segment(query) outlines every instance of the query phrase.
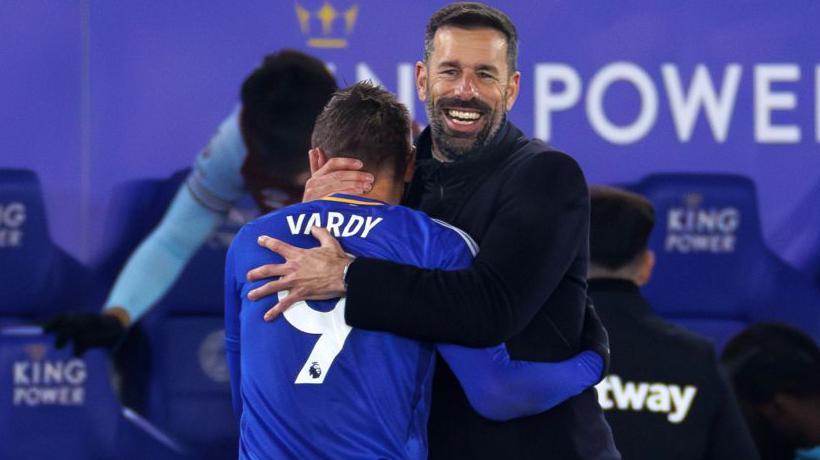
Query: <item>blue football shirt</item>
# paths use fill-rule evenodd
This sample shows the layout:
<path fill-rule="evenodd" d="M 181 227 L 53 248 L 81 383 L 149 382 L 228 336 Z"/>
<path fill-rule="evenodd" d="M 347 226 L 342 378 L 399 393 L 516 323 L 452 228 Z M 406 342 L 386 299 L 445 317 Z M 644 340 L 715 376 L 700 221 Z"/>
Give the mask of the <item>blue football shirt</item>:
<path fill-rule="evenodd" d="M 226 268 L 226 343 L 229 353 L 239 351 L 238 369 L 231 370 L 241 376 L 235 397 L 240 416 L 240 457 L 245 458 L 425 458 L 427 453 L 426 432 L 434 358 L 434 346 L 387 333 L 352 329 L 344 322 L 344 299 L 294 304 L 281 318 L 268 324 L 261 318 L 277 299 L 247 300 L 247 292 L 264 282 L 247 283 L 245 273 L 258 265 L 283 262 L 281 257 L 257 245 L 259 235 L 268 235 L 304 249 L 318 244 L 309 231 L 314 225 L 328 228 L 349 255 L 380 258 L 425 268 L 451 270 L 468 267 L 475 253 L 475 243 L 462 232 L 414 210 L 360 197 L 336 194 L 326 198 L 281 209 L 249 223 L 238 233 L 228 253 Z"/>

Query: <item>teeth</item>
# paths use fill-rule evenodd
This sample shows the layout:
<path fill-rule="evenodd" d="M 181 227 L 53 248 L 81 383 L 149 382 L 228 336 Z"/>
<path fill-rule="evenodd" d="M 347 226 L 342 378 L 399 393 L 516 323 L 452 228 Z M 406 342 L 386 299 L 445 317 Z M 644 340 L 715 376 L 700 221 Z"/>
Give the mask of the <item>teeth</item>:
<path fill-rule="evenodd" d="M 461 120 L 472 121 L 476 120 L 480 118 L 481 114 L 477 112 L 469 112 L 450 109 L 447 111 L 449 116 L 453 118 L 459 119 Z"/>

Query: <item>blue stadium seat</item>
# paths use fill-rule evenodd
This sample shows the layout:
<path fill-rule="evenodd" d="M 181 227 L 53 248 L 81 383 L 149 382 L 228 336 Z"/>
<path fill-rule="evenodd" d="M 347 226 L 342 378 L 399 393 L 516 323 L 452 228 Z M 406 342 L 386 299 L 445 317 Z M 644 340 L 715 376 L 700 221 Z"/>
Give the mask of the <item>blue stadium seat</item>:
<path fill-rule="evenodd" d="M 109 373 L 105 355 L 100 351 L 90 351 L 82 359 L 71 356 L 67 350 L 53 349 L 53 338 L 42 333 L 37 326 L 0 328 L 0 440 L 0 458 L 33 460 L 59 458 L 64 460 L 113 459 L 167 459 L 190 458 L 185 448 L 129 410 L 121 407 L 114 394 L 109 381 Z"/>
<path fill-rule="evenodd" d="M 4 267 L 0 279 L 0 324 L 38 321 L 65 310 L 83 310 L 88 308 L 87 296 L 91 283 L 90 271 L 54 243 L 50 237 L 40 184 L 35 172 L 19 169 L 0 169 L 0 267 Z"/>
<path fill-rule="evenodd" d="M 204 458 L 223 458 L 226 453 L 237 455 L 238 423 L 232 412 L 230 385 L 224 347 L 224 263 L 228 247 L 233 236 L 247 217 L 258 212 L 252 200 L 244 200 L 233 209 L 228 219 L 198 252 L 167 295 L 162 299 L 156 310 L 146 317 L 145 330 L 154 349 L 148 406 L 149 417 L 189 444 L 202 447 L 199 453 Z"/>
<path fill-rule="evenodd" d="M 147 410 L 147 417 L 177 437 L 195 448 L 199 459 L 218 459 L 235 457 L 238 451 L 238 420 L 232 412 L 230 386 L 224 347 L 224 324 L 222 318 L 211 315 L 178 315 L 172 312 L 146 327 L 152 351 Z"/>
<path fill-rule="evenodd" d="M 99 253 L 96 260 L 90 264 L 94 267 L 97 302 L 98 306 L 104 301 L 121 269 L 130 255 L 160 221 L 178 189 L 189 173 L 189 169 L 182 169 L 165 178 L 150 178 L 131 180 L 117 185 L 112 192 L 105 218 Z"/>
<path fill-rule="evenodd" d="M 257 212 L 252 200 L 244 200 L 229 214 L 229 218 L 194 256 L 171 289 L 140 323 L 147 342 L 142 353 L 147 353 L 148 382 L 138 382 L 146 396 L 144 411 L 149 419 L 195 449 L 198 459 L 234 458 L 237 452 L 238 422 L 232 411 L 229 379 L 224 349 L 223 286 L 225 256 L 232 237 L 242 224 Z M 101 279 L 112 281 L 129 254 L 157 224 L 187 175 L 187 170 L 178 172 L 166 179 L 137 181 L 121 186 L 112 201 L 114 205 L 108 219 L 108 255 L 99 272 Z"/>
<path fill-rule="evenodd" d="M 820 195 L 820 180 L 804 196 L 794 207 L 793 210 L 777 229 L 772 233 L 770 241 L 775 250 L 782 258 L 814 280 L 816 285 L 820 288 L 820 229 L 820 207 L 817 202 Z"/>
<path fill-rule="evenodd" d="M 131 253 L 157 225 L 191 170 L 187 168 L 176 172 L 166 178 L 133 180 L 119 185 L 113 193 L 103 233 L 103 254 L 94 265 L 98 296 L 107 295 L 117 275 Z M 172 290 L 171 298 L 161 299 L 159 305 L 152 310 L 157 311 L 172 305 L 177 312 L 190 307 L 194 312 L 201 313 L 203 304 L 212 307 L 211 312 L 222 314 L 222 287 L 224 275 L 224 257 L 231 240 L 243 223 L 257 216 L 258 212 L 252 200 L 248 197 L 231 210 L 227 219 L 188 264 Z M 190 289 L 180 292 L 179 286 L 197 286 L 197 289 Z"/>
<path fill-rule="evenodd" d="M 779 259 L 764 244 L 759 219 L 755 186 L 748 178 L 732 175 L 686 174 L 655 174 L 647 177 L 632 188 L 648 198 L 655 205 L 657 223 L 649 244 L 657 256 L 657 264 L 651 281 L 644 289 L 645 294 L 659 314 L 714 339 L 719 347 L 743 326 L 754 321 L 777 319 L 794 325 L 820 339 L 820 292 L 808 278 Z"/>
<path fill-rule="evenodd" d="M 204 458 L 224 458 L 228 454 L 235 456 L 238 448 L 238 422 L 232 411 L 230 385 L 224 346 L 224 263 L 228 246 L 243 220 L 231 218 L 256 212 L 252 201 L 243 201 L 241 207 L 231 211 L 232 215 L 197 253 L 168 293 L 153 312 L 146 317 L 145 327 L 153 352 L 148 408 L 149 417 L 189 444 L 201 447 L 199 454 Z"/>

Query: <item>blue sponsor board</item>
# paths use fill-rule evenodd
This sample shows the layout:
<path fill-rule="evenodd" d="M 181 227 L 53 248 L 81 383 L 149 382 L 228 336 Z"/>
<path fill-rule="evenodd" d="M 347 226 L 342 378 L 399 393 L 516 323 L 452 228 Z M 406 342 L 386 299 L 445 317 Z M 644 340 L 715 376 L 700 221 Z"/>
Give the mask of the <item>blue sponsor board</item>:
<path fill-rule="evenodd" d="M 425 22 L 444 1 L 317 0 L 225 2 L 107 2 L 94 0 L 54 3 L 2 1 L 0 34 L 7 71 L 0 73 L 3 127 L 14 135 L 0 137 L 1 166 L 32 167 L 42 175 L 55 239 L 86 260 L 92 258 L 110 190 L 118 183 L 136 177 L 158 177 L 191 164 L 222 118 L 235 106 L 241 81 L 264 54 L 286 46 L 307 51 L 325 60 L 344 85 L 363 79 L 375 80 L 398 94 L 419 121 L 425 121 L 424 107 L 415 96 L 415 64 L 422 57 Z M 527 133 L 540 137 L 578 158 L 591 182 L 630 183 L 652 172 L 729 172 L 751 177 L 759 187 L 764 233 L 780 252 L 801 253 L 788 245 L 792 233 L 818 231 L 789 224 L 789 220 L 820 182 L 820 46 L 814 31 L 820 3 L 808 0 L 790 2 L 706 1 L 679 2 L 638 0 L 626 2 L 515 1 L 492 3 L 510 15 L 520 31 L 521 94 L 510 116 Z"/>

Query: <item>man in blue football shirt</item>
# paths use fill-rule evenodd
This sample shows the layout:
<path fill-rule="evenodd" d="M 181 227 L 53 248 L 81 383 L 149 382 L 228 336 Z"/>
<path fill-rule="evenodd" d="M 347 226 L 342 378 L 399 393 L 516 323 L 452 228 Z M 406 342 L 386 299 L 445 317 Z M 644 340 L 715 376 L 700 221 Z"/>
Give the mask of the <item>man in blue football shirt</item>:
<path fill-rule="evenodd" d="M 332 233 L 346 253 L 377 258 L 436 270 L 458 270 L 470 265 L 478 247 L 465 233 L 414 210 L 399 206 L 405 183 L 412 176 L 415 151 L 410 140 L 410 121 L 406 110 L 391 94 L 364 82 L 336 94 L 317 120 L 311 143 L 322 150 L 321 158 L 345 156 L 362 160 L 365 169 L 376 177 L 372 191 L 364 195 L 331 194 L 322 199 L 281 209 L 245 225 L 232 244 L 226 262 L 226 341 L 235 409 L 240 416 L 240 458 L 425 458 L 427 453 L 426 425 L 430 406 L 430 388 L 436 348 L 454 371 L 475 410 L 487 418 L 503 420 L 545 411 L 598 381 L 604 364 L 600 355 L 587 351 L 560 363 L 536 363 L 511 361 L 504 345 L 482 350 L 449 345 L 436 346 L 390 334 L 351 328 L 344 322 L 345 298 L 296 303 L 279 321 L 266 322 L 261 318 L 271 302 L 248 300 L 247 293 L 265 281 L 248 282 L 245 275 L 249 269 L 267 263 L 280 263 L 282 258 L 257 245 L 257 239 L 266 234 L 285 242 L 285 257 L 289 247 L 316 247 L 315 235 L 327 244 Z"/>

